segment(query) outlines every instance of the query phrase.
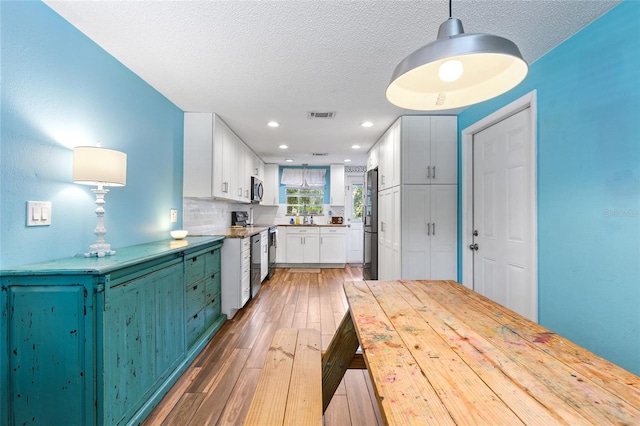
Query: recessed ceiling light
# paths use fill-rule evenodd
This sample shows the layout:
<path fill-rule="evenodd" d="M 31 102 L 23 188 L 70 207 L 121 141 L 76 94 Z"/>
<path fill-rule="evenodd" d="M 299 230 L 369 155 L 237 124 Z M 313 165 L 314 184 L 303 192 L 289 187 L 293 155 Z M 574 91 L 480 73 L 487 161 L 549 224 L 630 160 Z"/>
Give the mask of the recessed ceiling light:
<path fill-rule="evenodd" d="M 351 162 L 351 159 L 345 159 L 344 162 Z"/>
<path fill-rule="evenodd" d="M 270 121 L 266 124 L 270 127 L 275 128 L 280 126 L 280 123 L 276 121 Z"/>
<path fill-rule="evenodd" d="M 366 128 L 374 126 L 373 125 L 373 123 L 369 121 L 366 121 L 360 124 L 361 126 Z"/>
<path fill-rule="evenodd" d="M 285 162 L 293 162 L 293 159 L 285 159 Z"/>
<path fill-rule="evenodd" d="M 353 149 L 357 149 L 361 148 L 361 146 L 356 144 L 355 144 L 350 147 Z"/>
<path fill-rule="evenodd" d="M 288 147 L 288 145 L 284 144 L 279 145 L 279 148 L 282 149 L 287 149 Z"/>

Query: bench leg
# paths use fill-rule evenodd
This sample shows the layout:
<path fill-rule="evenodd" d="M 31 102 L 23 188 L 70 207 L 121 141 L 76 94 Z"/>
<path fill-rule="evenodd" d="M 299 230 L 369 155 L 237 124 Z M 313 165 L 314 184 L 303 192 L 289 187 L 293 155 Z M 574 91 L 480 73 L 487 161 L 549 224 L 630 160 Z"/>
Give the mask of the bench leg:
<path fill-rule="evenodd" d="M 330 402 L 346 371 L 353 362 L 359 343 L 355 329 L 351 318 L 350 311 L 347 311 L 329 345 L 322 357 L 322 385 L 323 413 L 325 412 Z"/>

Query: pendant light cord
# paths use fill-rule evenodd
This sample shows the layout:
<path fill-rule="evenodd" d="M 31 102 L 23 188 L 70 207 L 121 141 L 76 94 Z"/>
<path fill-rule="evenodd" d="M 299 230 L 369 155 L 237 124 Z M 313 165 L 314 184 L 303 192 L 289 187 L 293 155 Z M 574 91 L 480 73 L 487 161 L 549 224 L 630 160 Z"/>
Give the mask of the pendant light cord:
<path fill-rule="evenodd" d="M 452 17 L 452 0 L 449 0 L 449 19 L 453 18 Z"/>

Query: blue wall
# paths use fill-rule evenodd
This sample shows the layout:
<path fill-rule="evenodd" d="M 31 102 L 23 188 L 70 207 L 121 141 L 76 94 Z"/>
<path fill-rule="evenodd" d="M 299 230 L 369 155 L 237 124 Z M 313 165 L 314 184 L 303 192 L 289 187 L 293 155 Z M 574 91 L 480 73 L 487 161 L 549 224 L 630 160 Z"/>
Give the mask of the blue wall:
<path fill-rule="evenodd" d="M 463 129 L 489 114 L 532 90 L 537 89 L 538 139 L 538 208 L 539 320 L 541 324 L 640 376 L 640 25 L 640 2 L 626 1 L 531 65 L 529 75 L 521 85 L 505 95 L 465 110 L 459 117 L 459 127 Z"/>
<path fill-rule="evenodd" d="M 0 267 L 5 268 L 22 264 L 70 256 L 86 251 L 95 238 L 93 232 L 96 223 L 94 197 L 89 188 L 71 182 L 72 148 L 78 145 L 93 145 L 99 140 L 103 147 L 124 151 L 128 156 L 127 186 L 113 189 L 106 196 L 106 239 L 114 248 L 166 238 L 170 229 L 182 224 L 169 224 L 169 209 L 176 208 L 182 212 L 182 162 L 183 112 L 44 4 L 40 2 L 11 2 L 1 1 L 1 59 L 0 240 Z M 52 225 L 47 227 L 25 227 L 26 200 L 53 201 Z"/>

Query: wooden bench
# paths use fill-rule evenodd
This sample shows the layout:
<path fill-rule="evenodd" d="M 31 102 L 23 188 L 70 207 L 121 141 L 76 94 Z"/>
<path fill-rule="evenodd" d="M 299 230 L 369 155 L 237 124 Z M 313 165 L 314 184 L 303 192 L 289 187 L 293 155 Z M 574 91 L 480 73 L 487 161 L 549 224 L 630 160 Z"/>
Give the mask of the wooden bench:
<path fill-rule="evenodd" d="M 313 329 L 278 329 L 274 335 L 244 424 L 260 426 L 275 425 L 323 425 L 321 337 L 320 331 Z"/>

